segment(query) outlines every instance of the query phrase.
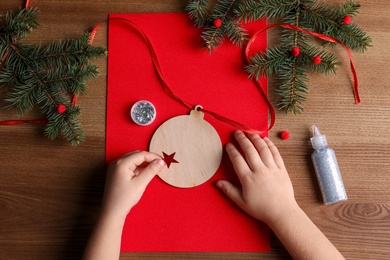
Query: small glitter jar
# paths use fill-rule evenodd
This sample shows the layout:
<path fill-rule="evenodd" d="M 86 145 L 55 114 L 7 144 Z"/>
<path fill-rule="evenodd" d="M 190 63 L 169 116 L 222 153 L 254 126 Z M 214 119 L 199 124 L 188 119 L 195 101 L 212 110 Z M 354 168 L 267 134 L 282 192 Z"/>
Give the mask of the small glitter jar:
<path fill-rule="evenodd" d="M 156 116 L 156 110 L 154 106 L 151 102 L 144 100 L 140 100 L 133 105 L 130 112 L 132 120 L 137 124 L 142 126 L 146 126 L 150 124 L 155 120 Z"/>

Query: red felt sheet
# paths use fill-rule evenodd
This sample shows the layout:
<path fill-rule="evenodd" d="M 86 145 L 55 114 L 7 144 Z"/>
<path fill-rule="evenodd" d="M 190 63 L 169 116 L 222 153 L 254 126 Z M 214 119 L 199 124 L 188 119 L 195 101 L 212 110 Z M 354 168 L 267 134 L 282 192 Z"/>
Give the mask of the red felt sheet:
<path fill-rule="evenodd" d="M 216 180 L 225 179 L 237 182 L 235 174 L 225 153 L 222 163 L 215 175 L 207 182 L 195 188 L 186 189 L 170 186 L 157 177 L 152 180 L 139 203 L 131 211 L 124 226 L 121 250 L 133 252 L 267 252 L 270 248 L 268 227 L 254 220 L 234 205 L 215 186 Z M 244 59 L 243 50 L 227 42 L 210 55 L 202 48 L 201 29 L 194 28 L 186 13 L 149 13 L 145 14 L 111 14 L 110 18 L 119 17 L 128 19 L 137 24 L 145 33 L 153 45 L 159 60 L 166 81 L 172 89 L 181 99 L 260 130 L 267 129 L 268 119 L 268 108 L 258 89 L 243 69 Z M 122 20 L 110 20 L 108 42 L 108 76 L 106 138 L 106 163 L 132 150 L 148 150 L 149 142 L 155 130 L 165 121 L 175 116 L 189 114 L 190 111 L 177 101 L 167 95 L 156 76 L 147 46 L 138 33 Z M 150 126 L 139 126 L 132 122 L 129 112 L 132 105 L 139 100 L 148 100 L 153 103 L 157 111 L 157 119 Z M 216 128 L 223 144 L 231 141 L 234 128 L 206 114 L 205 119 Z M 245 26 L 251 35 L 265 25 L 265 21 L 261 21 Z M 256 50 L 265 49 L 267 42 L 265 32 L 263 36 L 256 41 Z M 264 90 L 267 91 L 267 79 L 261 79 Z"/>

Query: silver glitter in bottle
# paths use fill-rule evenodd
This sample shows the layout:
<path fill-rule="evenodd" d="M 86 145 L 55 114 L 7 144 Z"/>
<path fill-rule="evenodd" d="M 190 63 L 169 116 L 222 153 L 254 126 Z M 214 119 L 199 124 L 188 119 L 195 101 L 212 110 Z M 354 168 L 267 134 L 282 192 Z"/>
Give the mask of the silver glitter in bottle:
<path fill-rule="evenodd" d="M 136 102 L 132 107 L 130 112 L 132 120 L 137 124 L 142 126 L 146 126 L 150 124 L 155 120 L 156 116 L 156 110 L 154 106 L 151 102 L 145 100 L 141 100 L 141 101 Z"/>
<path fill-rule="evenodd" d="M 313 137 L 310 139 L 313 147 L 314 151 L 311 156 L 321 192 L 322 193 L 323 201 L 325 205 L 347 200 L 347 196 L 337 161 L 334 150 L 327 146 L 326 136 L 321 134 L 316 126 L 313 126 Z"/>

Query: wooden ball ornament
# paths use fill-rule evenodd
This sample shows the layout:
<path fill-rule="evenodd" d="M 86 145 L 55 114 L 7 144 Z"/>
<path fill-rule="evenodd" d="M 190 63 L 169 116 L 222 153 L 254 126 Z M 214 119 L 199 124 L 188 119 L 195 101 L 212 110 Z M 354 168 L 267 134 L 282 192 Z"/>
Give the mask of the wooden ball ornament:
<path fill-rule="evenodd" d="M 191 188 L 203 184 L 212 177 L 219 167 L 222 157 L 223 152 L 221 140 L 217 132 L 209 123 L 204 120 L 204 114 L 199 110 L 200 106 L 197 106 L 189 115 L 185 115 L 172 118 L 163 123 L 155 132 L 150 142 L 149 151 L 159 154 L 169 155 L 170 159 L 176 160 L 167 167 L 166 167 L 159 173 L 159 177 L 167 183 L 173 186 L 183 188 Z"/>

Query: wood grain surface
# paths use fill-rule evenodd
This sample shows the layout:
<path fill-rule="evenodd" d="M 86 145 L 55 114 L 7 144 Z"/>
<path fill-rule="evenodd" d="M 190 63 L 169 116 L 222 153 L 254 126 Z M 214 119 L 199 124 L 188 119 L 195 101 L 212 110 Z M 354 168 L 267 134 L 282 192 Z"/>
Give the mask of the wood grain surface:
<path fill-rule="evenodd" d="M 348 61 L 343 48 L 335 48 L 344 64 L 335 76 L 310 75 L 310 90 L 303 114 L 297 116 L 287 115 L 278 110 L 276 123 L 270 134 L 283 156 L 293 183 L 297 201 L 309 216 L 329 238 L 347 259 L 390 259 L 390 75 L 389 71 L 390 51 L 389 42 L 390 2 L 386 0 L 360 0 L 362 7 L 355 21 L 363 27 L 373 39 L 373 46 L 364 54 L 353 53 L 360 82 L 361 105 L 355 105 L 352 93 Z M 104 185 L 106 77 L 107 60 L 103 58 L 95 61 L 102 75 L 89 82 L 88 95 L 80 97 L 79 103 L 82 109 L 80 120 L 86 135 L 86 142 L 76 148 L 71 147 L 65 140 L 49 141 L 43 137 L 43 127 L 35 125 L 0 126 L 0 259 L 76 259 L 80 258 L 98 213 Z M 162 12 L 183 11 L 187 1 L 171 0 L 132 1 L 127 0 L 32 0 L 30 4 L 41 9 L 40 26 L 24 42 L 46 44 L 52 40 L 74 38 L 101 22 L 106 22 L 109 13 L 138 12 Z M 323 133 L 327 135 L 329 144 L 336 152 L 349 198 L 346 202 L 328 206 L 323 206 L 310 158 L 310 126 L 317 123 Z M 121 254 L 122 259 L 289 259 L 288 255 L 278 240 L 272 235 L 272 251 L 268 253 L 134 253 Z M 0 11 L 17 10 L 25 3 L 21 0 L 1 0 Z M 95 45 L 107 45 L 107 25 L 104 23 L 96 36 Z M 13 110 L 6 110 L 1 103 L 0 120 L 14 119 L 18 117 Z M 291 137 L 288 141 L 283 141 L 277 136 L 281 130 L 289 130 Z M 270 99 L 276 104 L 277 98 L 273 91 L 275 84 L 270 80 Z M 270 44 L 276 43 L 278 39 L 271 32 L 269 40 Z M 38 115 L 33 113 L 22 117 L 35 119 Z M 5 90 L 0 87 L 0 99 L 4 97 Z M 332 0 L 327 2 L 344 3 L 340 0 Z"/>

